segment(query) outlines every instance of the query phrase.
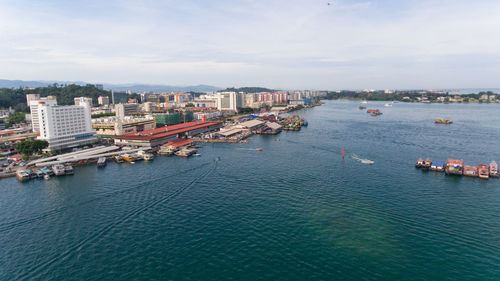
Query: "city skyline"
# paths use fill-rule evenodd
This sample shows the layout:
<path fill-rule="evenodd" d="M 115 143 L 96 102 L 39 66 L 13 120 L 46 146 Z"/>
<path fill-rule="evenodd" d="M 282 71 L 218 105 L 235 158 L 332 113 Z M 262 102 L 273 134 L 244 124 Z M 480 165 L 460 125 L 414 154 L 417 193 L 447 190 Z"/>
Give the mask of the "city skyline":
<path fill-rule="evenodd" d="M 48 1 L 41 3 L 34 1 L 0 1 L 0 34 L 5 41 L 0 48 L 0 79 L 86 81 L 96 83 L 131 83 L 185 85 L 207 84 L 220 87 L 243 86 L 262 86 L 281 89 L 304 88 L 332 90 L 336 89 L 393 88 L 498 88 L 496 78 L 500 73 L 500 40 L 494 36 L 500 25 L 496 17 L 500 3 L 488 0 L 474 2 L 462 1 L 385 1 L 378 1 L 229 1 L 152 1 L 137 3 L 130 1 L 117 1 L 102 3 L 98 1 Z"/>

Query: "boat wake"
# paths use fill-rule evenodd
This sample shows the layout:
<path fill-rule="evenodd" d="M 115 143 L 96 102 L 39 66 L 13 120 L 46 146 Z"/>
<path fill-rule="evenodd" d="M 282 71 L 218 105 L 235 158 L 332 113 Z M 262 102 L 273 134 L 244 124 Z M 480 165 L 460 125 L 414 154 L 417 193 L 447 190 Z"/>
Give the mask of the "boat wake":
<path fill-rule="evenodd" d="M 355 154 L 354 155 L 353 153 L 352 158 L 364 164 L 374 165 L 374 161 L 367 159 L 360 158 L 360 157 Z"/>

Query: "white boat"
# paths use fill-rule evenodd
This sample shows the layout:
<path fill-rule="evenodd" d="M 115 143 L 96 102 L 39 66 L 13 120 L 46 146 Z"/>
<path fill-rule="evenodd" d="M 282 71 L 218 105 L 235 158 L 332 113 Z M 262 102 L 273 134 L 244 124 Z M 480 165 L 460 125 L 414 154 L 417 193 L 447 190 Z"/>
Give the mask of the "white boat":
<path fill-rule="evenodd" d="M 367 104 L 369 103 L 365 100 L 364 100 L 359 103 L 361 104 Z"/>
<path fill-rule="evenodd" d="M 57 165 L 52 166 L 52 169 L 55 175 L 58 176 L 65 175 L 65 169 L 64 165 L 60 164 L 55 164 Z"/>
<path fill-rule="evenodd" d="M 388 107 L 392 107 L 392 104 L 387 103 L 383 106 Z"/>
<path fill-rule="evenodd" d="M 66 165 L 65 167 L 64 165 L 64 170 L 66 175 L 72 175 L 74 174 L 74 170 L 72 166 L 68 165 Z"/>
<path fill-rule="evenodd" d="M 50 175 L 46 174 L 45 174 L 43 178 L 46 180 L 49 180 L 50 179 Z"/>
<path fill-rule="evenodd" d="M 99 167 L 103 167 L 106 166 L 106 157 L 99 157 L 97 162 L 97 166 Z"/>

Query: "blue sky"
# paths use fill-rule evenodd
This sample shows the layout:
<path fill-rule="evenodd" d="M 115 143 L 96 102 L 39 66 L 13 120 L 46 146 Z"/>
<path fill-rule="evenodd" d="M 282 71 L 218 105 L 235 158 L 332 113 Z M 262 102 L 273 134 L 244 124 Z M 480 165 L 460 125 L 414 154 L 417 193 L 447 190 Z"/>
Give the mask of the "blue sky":
<path fill-rule="evenodd" d="M 30 80 L 78 80 L 111 83 L 147 83 L 181 85 L 208 84 L 222 87 L 254 85 L 288 89 L 309 88 L 317 89 L 414 88 L 458 88 L 499 87 L 500 67 L 500 1 L 487 0 L 469 1 L 434 0 L 406 1 L 385 0 L 379 1 L 323 1 L 313 0 L 227 1 L 223 0 L 203 1 L 188 0 L 178 1 L 124 1 L 120 0 L 100 1 L 52 1 L 0 0 L 0 78 Z"/>

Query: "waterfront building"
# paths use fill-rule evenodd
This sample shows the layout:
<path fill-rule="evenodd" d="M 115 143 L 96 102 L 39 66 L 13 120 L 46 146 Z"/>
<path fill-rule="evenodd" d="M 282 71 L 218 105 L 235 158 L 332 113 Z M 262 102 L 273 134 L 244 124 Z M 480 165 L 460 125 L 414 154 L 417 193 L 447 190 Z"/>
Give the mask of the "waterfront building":
<path fill-rule="evenodd" d="M 57 105 L 57 101 L 55 98 L 51 97 L 47 97 L 45 98 L 40 98 L 36 100 L 31 100 L 30 103 L 30 112 L 32 128 L 33 132 L 39 132 L 40 130 L 38 110 L 39 106 L 44 105 L 49 105 L 53 106 Z"/>
<path fill-rule="evenodd" d="M 77 146 L 95 143 L 97 139 L 91 124 L 91 106 L 82 98 L 79 105 L 73 105 L 59 106 L 53 103 L 46 103 L 38 104 L 37 113 L 39 120 L 39 129 L 40 135 L 38 139 L 47 141 L 49 145 L 48 149 L 53 150 L 60 150 Z"/>
<path fill-rule="evenodd" d="M 40 95 L 38 94 L 27 94 L 26 97 L 27 102 L 27 106 L 30 107 L 31 103 L 31 101 L 35 100 L 39 100 L 40 99 Z"/>
<path fill-rule="evenodd" d="M 213 120 L 218 118 L 222 116 L 222 113 L 219 111 L 209 111 L 207 112 L 194 112 L 193 115 L 194 120 Z"/>
<path fill-rule="evenodd" d="M 104 137 L 113 137 L 113 136 L 126 134 L 144 131 L 153 129 L 157 126 L 154 117 L 136 117 L 126 116 L 121 120 L 116 117 L 110 116 L 112 117 L 105 117 L 92 119 L 92 127 L 96 132 L 97 136 Z"/>
<path fill-rule="evenodd" d="M 99 96 L 98 99 L 98 104 L 101 105 L 109 105 L 109 97 L 105 96 Z"/>
<path fill-rule="evenodd" d="M 222 122 L 214 122 L 195 121 L 191 122 L 168 126 L 140 132 L 121 135 L 114 137 L 116 145 L 121 146 L 146 147 L 150 147 L 154 148 L 162 145 L 168 142 L 176 140 L 180 138 L 195 136 L 201 134 L 219 130 L 222 126 Z"/>
<path fill-rule="evenodd" d="M 80 105 L 80 103 L 86 103 L 90 105 L 92 108 L 93 104 L 92 98 L 88 97 L 75 97 L 74 100 L 74 105 Z"/>

